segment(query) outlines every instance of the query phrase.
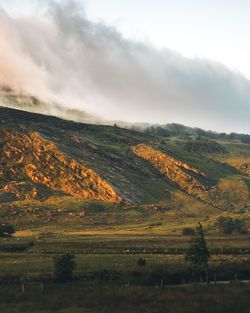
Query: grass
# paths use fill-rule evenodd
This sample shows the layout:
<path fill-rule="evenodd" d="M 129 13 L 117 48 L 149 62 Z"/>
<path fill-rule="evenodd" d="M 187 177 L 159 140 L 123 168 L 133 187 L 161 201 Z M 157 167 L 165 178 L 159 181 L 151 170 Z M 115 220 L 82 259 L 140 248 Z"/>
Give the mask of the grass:
<path fill-rule="evenodd" d="M 233 312 L 249 313 L 249 301 L 250 289 L 249 285 L 233 284 L 229 285 L 207 286 L 196 285 L 159 287 L 161 279 L 156 277 L 157 287 L 139 285 L 160 271 L 167 271 L 174 274 L 185 271 L 187 265 L 182 254 L 166 254 L 150 253 L 146 250 L 164 249 L 169 248 L 178 249 L 187 247 L 190 237 L 177 235 L 147 234 L 137 235 L 105 234 L 101 233 L 97 235 L 64 233 L 44 233 L 23 237 L 19 236 L 0 240 L 1 245 L 7 245 L 32 241 L 35 243 L 30 249 L 22 253 L 0 253 L 0 312 L 9 313 L 55 313 L 108 313 L 112 312 L 121 313 L 131 312 L 136 313 L 155 312 L 184 313 L 224 313 Z M 76 260 L 75 281 L 71 283 L 56 284 L 51 281 L 54 254 L 72 252 L 76 254 Z M 241 247 L 249 247 L 249 235 L 230 235 L 224 236 L 207 235 L 208 246 L 212 248 Z M 242 255 L 218 255 L 212 257 L 211 266 L 227 262 L 238 264 L 249 257 Z M 21 291 L 20 276 L 30 281 L 39 280 L 45 280 L 44 290 L 26 285 L 24 295 Z M 141 269 L 136 263 L 139 257 L 146 259 L 147 265 Z M 147 253 L 138 253 L 133 254 L 133 250 L 138 251 L 145 250 Z M 105 274 L 109 275 L 107 281 L 100 277 Z M 116 272 L 120 278 L 116 282 Z M 230 279 L 234 279 L 233 272 L 230 277 Z M 125 253 L 116 253 L 121 250 Z"/>
<path fill-rule="evenodd" d="M 85 275 L 96 272 L 100 272 L 105 270 L 118 272 L 122 276 L 127 277 L 130 272 L 142 271 L 149 273 L 158 269 L 172 271 L 180 269 L 186 269 L 188 266 L 185 261 L 183 255 L 141 254 L 100 254 L 77 254 L 75 259 L 77 266 L 75 272 L 75 277 L 82 277 Z M 52 277 L 53 263 L 53 256 L 56 254 L 9 254 L 1 255 L 0 260 L 0 264 L 1 272 L 0 276 L 7 279 L 13 277 L 26 277 L 30 280 L 35 279 L 46 279 Z M 214 255 L 210 261 L 211 265 L 216 265 L 222 262 L 236 263 L 249 260 L 249 256 L 219 255 Z M 146 259 L 147 265 L 141 270 L 137 265 L 137 261 L 140 257 Z M 234 279 L 233 275 L 230 279 Z"/>
<path fill-rule="evenodd" d="M 57 254 L 72 253 L 76 255 L 77 268 L 76 273 L 80 276 L 91 272 L 103 270 L 112 270 L 125 272 L 139 270 L 136 262 L 139 257 L 145 258 L 147 262 L 145 270 L 149 271 L 160 266 L 166 268 L 172 265 L 188 266 L 184 261 L 183 249 L 188 248 L 190 237 L 177 235 L 162 235 L 158 234 L 144 235 L 98 234 L 94 235 L 84 234 L 57 234 L 43 233 L 38 236 L 9 238 L 0 240 L 0 245 L 8 247 L 12 245 L 33 241 L 33 245 L 28 250 L 21 253 L 0 253 L 0 262 L 1 276 L 15 275 L 19 276 L 26 275 L 32 275 L 39 276 L 43 274 L 50 276 L 52 271 L 53 256 Z M 249 239 L 248 235 L 230 235 L 222 236 L 208 235 L 207 240 L 209 248 L 216 249 L 211 251 L 217 251 L 210 263 L 217 264 L 223 261 L 234 262 L 239 262 L 249 259 L 250 256 L 246 254 L 233 254 L 236 249 L 249 249 Z"/>
<path fill-rule="evenodd" d="M 27 290 L 23 295 L 19 288 L 11 287 L 1 288 L 0 293 L 0 311 L 6 313 L 50 313 L 54 312 L 63 313 L 108 313 L 112 312 L 121 313 L 131 312 L 136 313 L 162 313 L 223 313 L 249 313 L 250 297 L 249 299 L 250 287 L 237 284 L 228 286 L 198 286 L 157 288 L 151 287 L 121 287 L 113 288 L 109 286 L 102 286 L 88 287 L 76 283 L 72 284 L 58 285 L 51 284 L 45 285 L 43 293 L 39 290 Z"/>
<path fill-rule="evenodd" d="M 195 227 L 198 222 L 202 222 L 209 232 L 214 232 L 214 222 L 221 215 L 244 220 L 247 226 L 250 225 L 250 216 L 247 208 L 238 212 L 222 211 L 203 203 L 202 205 L 194 198 L 186 194 L 179 192 L 174 192 L 171 196 L 171 200 L 153 205 L 144 205 L 118 206 L 97 201 L 85 201 L 81 198 L 63 197 L 52 197 L 47 200 L 42 202 L 33 200 L 27 200 L 23 202 L 14 202 L 9 210 L 3 210 L 4 214 L 0 220 L 14 224 L 19 234 L 24 235 L 44 233 L 51 233 L 58 234 L 62 233 L 75 234 L 139 234 L 176 234 L 180 233 L 184 227 Z"/>

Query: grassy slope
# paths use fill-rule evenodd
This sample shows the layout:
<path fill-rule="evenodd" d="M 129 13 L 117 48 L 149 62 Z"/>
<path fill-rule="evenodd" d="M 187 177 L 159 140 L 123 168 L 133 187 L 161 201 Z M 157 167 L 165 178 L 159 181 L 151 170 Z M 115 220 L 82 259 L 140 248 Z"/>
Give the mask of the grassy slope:
<path fill-rule="evenodd" d="M 212 183 L 223 184 L 227 190 L 225 201 L 230 201 L 231 197 L 240 203 L 239 209 L 247 211 L 243 217 L 248 219 L 248 203 L 244 200 L 241 204 L 241 197 L 237 198 L 234 186 L 239 186 L 239 182 L 249 187 L 249 178 L 227 162 L 229 158 L 250 156 L 250 146 L 233 142 L 220 142 L 229 153 L 222 154 L 187 152 L 184 148 L 185 140 L 177 138 L 168 139 L 160 137 L 150 136 L 134 131 L 115 127 L 83 124 L 60 120 L 56 118 L 5 109 L 0 109 L 1 127 L 16 128 L 20 127 L 24 131 L 36 131 L 57 145 L 60 150 L 80 163 L 92 168 L 103 178 L 107 180 L 122 197 L 134 204 L 127 207 L 113 206 L 83 200 L 66 196 L 54 196 L 42 202 L 31 200 L 1 205 L 0 218 L 8 217 L 10 206 L 12 210 L 11 219 L 21 230 L 27 228 L 27 224 L 33 228 L 47 229 L 64 228 L 80 230 L 85 229 L 138 229 L 142 231 L 159 231 L 169 229 L 174 230 L 184 226 L 193 225 L 199 220 L 213 220 L 217 216 L 224 213 L 214 207 L 203 202 L 179 190 L 173 183 L 169 181 L 146 161 L 136 156 L 131 150 L 131 146 L 141 143 L 145 143 L 166 152 L 177 159 L 190 165 L 205 173 L 210 178 Z M 56 214 L 52 217 L 50 212 L 63 209 L 63 214 Z M 78 213 L 84 211 L 85 217 L 79 217 Z"/>

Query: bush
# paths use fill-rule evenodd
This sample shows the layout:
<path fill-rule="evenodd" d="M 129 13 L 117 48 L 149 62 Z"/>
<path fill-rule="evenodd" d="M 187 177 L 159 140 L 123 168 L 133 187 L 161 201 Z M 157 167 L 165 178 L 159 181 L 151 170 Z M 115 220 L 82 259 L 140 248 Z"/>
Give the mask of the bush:
<path fill-rule="evenodd" d="M 190 152 L 207 153 L 222 153 L 222 154 L 226 152 L 225 148 L 221 145 L 215 141 L 209 139 L 204 137 L 198 137 L 194 140 L 191 140 L 185 143 L 184 148 L 185 149 Z"/>
<path fill-rule="evenodd" d="M 1 224 L 0 227 L 0 237 L 8 237 L 15 233 L 15 230 L 13 225 L 7 224 Z"/>
<path fill-rule="evenodd" d="M 63 254 L 65 255 L 61 255 L 54 257 L 53 262 L 54 260 L 54 276 L 55 280 L 59 282 L 63 282 L 68 281 L 72 279 L 73 273 L 75 266 L 76 265 L 74 260 L 75 256 L 71 254 Z"/>
<path fill-rule="evenodd" d="M 141 267 L 146 265 L 147 264 L 145 259 L 141 258 L 140 257 L 137 261 L 137 265 Z"/>
<path fill-rule="evenodd" d="M 195 230 L 193 228 L 187 227 L 182 230 L 182 235 L 187 236 L 193 236 L 195 234 Z"/>
<path fill-rule="evenodd" d="M 91 278 L 99 280 L 101 282 L 110 282 L 118 280 L 120 277 L 120 273 L 116 271 L 112 270 L 102 269 L 104 270 L 94 272 L 91 274 Z"/>
<path fill-rule="evenodd" d="M 246 235 L 248 234 L 248 229 L 246 228 L 244 228 L 240 230 L 239 233 L 239 234 Z"/>
<path fill-rule="evenodd" d="M 240 233 L 244 228 L 244 222 L 238 219 L 235 219 L 235 220 L 230 217 L 226 217 L 220 216 L 216 221 L 215 225 L 220 232 L 224 234 L 231 234 L 235 231 L 239 232 Z"/>

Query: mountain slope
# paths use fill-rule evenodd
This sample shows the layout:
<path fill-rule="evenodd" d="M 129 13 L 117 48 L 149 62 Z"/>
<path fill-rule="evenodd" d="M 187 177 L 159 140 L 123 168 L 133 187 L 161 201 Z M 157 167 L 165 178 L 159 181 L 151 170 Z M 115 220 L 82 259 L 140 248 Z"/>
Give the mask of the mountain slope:
<path fill-rule="evenodd" d="M 217 184 L 202 172 L 184 163 L 161 151 L 144 144 L 140 144 L 132 148 L 137 155 L 146 160 L 156 168 L 160 172 L 172 181 L 176 183 L 181 190 L 185 191 L 189 194 L 194 196 L 203 201 L 222 209 L 234 209 L 238 207 L 248 207 L 249 201 L 249 191 L 248 184 L 244 178 L 239 175 L 230 175 L 228 178 L 220 179 Z"/>
<path fill-rule="evenodd" d="M 188 207 L 192 202 L 195 207 L 213 207 L 220 210 L 240 210 L 250 207 L 249 196 L 249 179 L 245 172 L 240 172 L 237 168 L 225 164 L 225 158 L 233 155 L 244 149 L 246 155 L 250 154 L 250 150 L 244 144 L 238 144 L 237 151 L 232 142 L 220 143 L 226 149 L 215 149 L 217 153 L 205 148 L 196 152 L 186 148 L 187 144 L 186 140 L 175 138 L 166 140 L 162 137 L 116 127 L 77 123 L 53 117 L 4 108 L 0 108 L 0 194 L 1 202 L 5 205 L 16 200 L 35 199 L 40 202 L 53 197 L 59 197 L 67 196 L 93 200 L 102 200 L 106 202 L 121 203 L 128 205 L 154 205 L 167 209 L 179 209 L 183 207 Z"/>

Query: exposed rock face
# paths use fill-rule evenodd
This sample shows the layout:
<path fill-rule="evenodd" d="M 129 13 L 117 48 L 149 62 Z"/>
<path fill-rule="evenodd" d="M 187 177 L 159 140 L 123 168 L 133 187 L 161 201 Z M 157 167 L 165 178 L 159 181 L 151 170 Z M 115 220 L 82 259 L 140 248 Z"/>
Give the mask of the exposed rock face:
<path fill-rule="evenodd" d="M 153 166 L 163 174 L 170 180 L 176 183 L 181 189 L 185 190 L 189 193 L 198 196 L 202 193 L 202 194 L 207 192 L 208 188 L 206 185 L 201 182 L 201 180 L 206 178 L 205 174 L 190 166 L 177 160 L 170 156 L 145 144 L 141 144 L 132 148 L 133 152 L 139 156 L 150 162 Z"/>
<path fill-rule="evenodd" d="M 98 176 L 93 170 L 82 165 L 64 155 L 56 146 L 36 132 L 25 133 L 20 131 L 8 130 L 2 130 L 0 134 L 0 182 L 2 186 L 0 192 L 14 193 L 17 198 L 35 198 L 39 196 L 39 186 L 46 186 L 49 190 L 58 191 L 71 195 L 90 199 L 103 200 L 109 202 L 120 202 L 121 199 L 110 185 Z"/>
<path fill-rule="evenodd" d="M 209 180 L 204 173 L 176 159 L 161 151 L 155 149 L 149 145 L 139 144 L 139 145 L 132 147 L 133 152 L 140 157 L 146 160 L 160 172 L 173 182 L 178 184 L 179 188 L 200 199 L 221 209 L 233 209 L 237 207 L 246 207 L 249 199 L 249 190 L 244 180 L 236 175 L 229 178 L 231 179 L 221 179 L 218 184 L 208 184 Z"/>

